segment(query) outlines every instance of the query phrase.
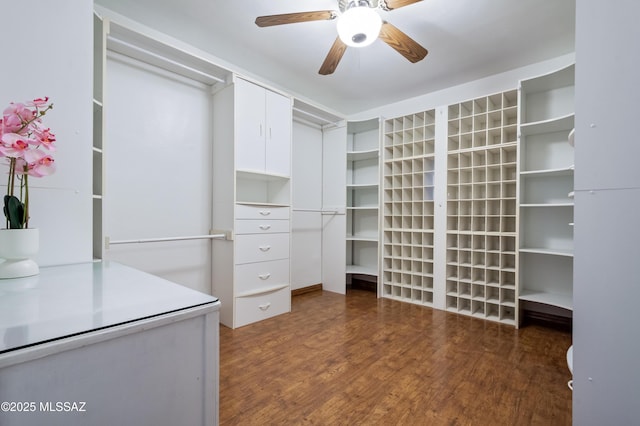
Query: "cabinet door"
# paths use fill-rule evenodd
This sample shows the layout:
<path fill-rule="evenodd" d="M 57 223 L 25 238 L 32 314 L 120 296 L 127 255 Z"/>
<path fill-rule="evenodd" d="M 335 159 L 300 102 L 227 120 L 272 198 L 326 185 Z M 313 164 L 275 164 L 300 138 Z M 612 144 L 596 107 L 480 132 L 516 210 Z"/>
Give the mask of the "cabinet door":
<path fill-rule="evenodd" d="M 290 176 L 291 126 L 292 128 L 292 109 L 290 99 L 282 95 L 266 90 L 266 153 L 265 172 L 286 176 Z"/>
<path fill-rule="evenodd" d="M 265 134 L 266 130 L 265 117 L 265 103 L 266 89 L 241 79 L 237 79 L 235 83 L 235 118 L 236 140 L 235 165 L 237 169 L 260 172 L 264 172 L 265 164 Z"/>

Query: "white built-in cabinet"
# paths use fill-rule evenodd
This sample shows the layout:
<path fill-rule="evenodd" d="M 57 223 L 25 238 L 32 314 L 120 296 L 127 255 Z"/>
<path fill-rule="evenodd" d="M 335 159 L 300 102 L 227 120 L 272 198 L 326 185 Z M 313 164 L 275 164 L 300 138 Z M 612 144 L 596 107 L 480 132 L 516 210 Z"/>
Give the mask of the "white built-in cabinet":
<path fill-rule="evenodd" d="M 574 82 L 575 66 L 571 65 L 555 72 L 521 81 L 520 86 L 520 107 L 519 124 L 520 146 L 519 174 L 520 188 L 520 220 L 519 269 L 520 280 L 519 299 L 525 303 L 525 309 L 545 311 L 549 307 L 562 308 L 569 317 L 572 309 L 573 277 L 574 149 L 567 139 L 574 126 Z"/>
<path fill-rule="evenodd" d="M 379 132 L 379 119 L 347 123 L 347 162 L 346 249 L 346 273 L 353 275 L 364 275 L 374 278 L 378 276 L 379 242 L 379 174 L 380 167 L 379 154 L 380 137 Z"/>
<path fill-rule="evenodd" d="M 213 163 L 214 188 L 213 201 L 213 231 L 227 233 L 227 240 L 213 242 L 212 292 L 221 299 L 221 323 L 232 328 L 238 327 L 290 311 L 290 291 L 291 143 L 292 111 L 290 98 L 236 76 L 233 82 L 215 93 L 213 99 L 213 116 L 214 138 Z"/>

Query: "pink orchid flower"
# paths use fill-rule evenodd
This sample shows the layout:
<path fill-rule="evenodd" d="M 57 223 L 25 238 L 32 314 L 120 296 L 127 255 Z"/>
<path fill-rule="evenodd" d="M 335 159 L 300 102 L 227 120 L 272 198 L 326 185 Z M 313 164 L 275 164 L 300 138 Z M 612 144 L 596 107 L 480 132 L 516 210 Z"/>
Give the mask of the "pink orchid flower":
<path fill-rule="evenodd" d="M 3 119 L 5 132 L 16 132 L 21 130 L 26 123 L 33 119 L 36 115 L 36 113 L 21 103 L 11 103 L 3 112 Z"/>
<path fill-rule="evenodd" d="M 0 153 L 4 156 L 12 158 L 22 158 L 29 149 L 29 140 L 24 136 L 19 134 L 13 133 L 4 133 L 2 137 L 0 145 Z"/>
<path fill-rule="evenodd" d="M 32 135 L 31 135 L 34 144 L 40 145 L 50 151 L 55 151 L 55 147 L 54 142 L 56 141 L 55 134 L 51 133 L 50 128 L 45 128 L 39 121 L 32 123 L 31 129 L 32 127 Z"/>
<path fill-rule="evenodd" d="M 37 108 L 41 108 L 46 107 L 49 99 L 49 97 L 46 97 L 42 98 L 37 98 L 32 101 L 26 102 L 24 103 L 28 106 L 33 106 Z"/>
<path fill-rule="evenodd" d="M 21 174 L 24 174 L 25 168 L 26 165 L 26 171 L 29 176 L 38 177 L 48 176 L 55 172 L 55 161 L 53 157 L 39 150 L 33 150 L 26 152 L 24 158 L 17 159 L 16 166 L 16 170 L 19 170 Z"/>

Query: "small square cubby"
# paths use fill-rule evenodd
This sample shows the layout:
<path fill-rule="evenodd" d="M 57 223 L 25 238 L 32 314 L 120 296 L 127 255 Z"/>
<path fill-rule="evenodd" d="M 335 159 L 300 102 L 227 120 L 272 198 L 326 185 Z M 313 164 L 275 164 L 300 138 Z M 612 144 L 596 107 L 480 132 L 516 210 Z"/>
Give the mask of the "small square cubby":
<path fill-rule="evenodd" d="M 389 284 L 384 283 L 382 288 L 383 296 L 391 296 L 392 294 L 392 286 Z"/>
<path fill-rule="evenodd" d="M 472 146 L 475 148 L 481 148 L 486 146 L 487 142 L 487 135 L 486 130 L 478 130 L 473 133 L 473 142 Z"/>
<path fill-rule="evenodd" d="M 448 216 L 447 217 L 447 231 L 457 231 L 458 229 L 458 216 L 456 215 L 450 215 Z"/>
<path fill-rule="evenodd" d="M 433 289 L 433 277 L 431 276 L 423 276 L 422 279 L 422 287 L 423 289 L 432 291 Z M 429 301 L 432 302 L 432 301 L 433 300 Z"/>
<path fill-rule="evenodd" d="M 424 190 L 423 199 L 426 201 L 433 201 L 434 199 L 434 187 L 432 186 L 428 186 L 430 187 L 425 187 Z"/>
<path fill-rule="evenodd" d="M 459 296 L 469 298 L 471 297 L 471 284 L 468 282 L 459 282 L 458 285 L 458 292 Z"/>
<path fill-rule="evenodd" d="M 484 268 L 485 266 L 485 252 L 483 251 L 474 251 L 473 254 L 473 264 L 474 268 Z"/>
<path fill-rule="evenodd" d="M 486 171 L 486 181 L 489 183 L 494 183 L 498 182 L 498 184 L 501 180 L 501 169 L 499 165 L 488 165 Z"/>
<path fill-rule="evenodd" d="M 502 168 L 502 180 L 505 181 L 514 181 L 517 179 L 516 166 L 515 164 L 507 164 L 509 165 L 504 165 Z"/>
<path fill-rule="evenodd" d="M 458 253 L 458 261 L 460 265 L 465 265 L 470 266 L 471 264 L 471 253 L 473 252 L 466 250 L 459 250 Z"/>
<path fill-rule="evenodd" d="M 501 213 L 500 209 L 501 205 L 501 204 L 500 200 L 487 197 L 489 198 L 487 202 L 486 203 L 486 214 L 489 216 L 499 216 Z"/>
<path fill-rule="evenodd" d="M 480 114 L 476 115 L 475 114 L 473 121 L 473 131 L 475 132 L 482 131 L 487 129 L 487 122 L 488 118 L 487 114 L 483 113 Z"/>
<path fill-rule="evenodd" d="M 392 216 L 392 228 L 399 229 L 403 228 L 402 227 L 402 219 L 403 217 L 399 215 L 394 215 L 396 216 Z"/>
<path fill-rule="evenodd" d="M 427 138 L 424 143 L 424 155 L 433 155 L 435 152 L 435 140 L 432 138 Z"/>
<path fill-rule="evenodd" d="M 469 267 L 459 266 L 458 269 L 459 280 L 462 286 L 458 288 L 463 288 L 461 283 L 470 283 L 471 281 L 471 268 Z"/>
<path fill-rule="evenodd" d="M 462 183 L 459 187 L 459 199 L 462 200 L 471 200 L 472 198 L 472 190 L 473 188 L 471 184 L 466 184 L 462 185 Z"/>
<path fill-rule="evenodd" d="M 472 247 L 472 236 L 468 234 L 463 234 L 465 235 L 459 235 L 459 248 L 463 250 L 470 250 Z"/>
<path fill-rule="evenodd" d="M 413 217 L 408 215 L 402 217 L 402 228 L 405 229 L 411 229 L 413 225 Z"/>
<path fill-rule="evenodd" d="M 433 263 L 428 261 L 427 262 L 423 262 L 422 268 L 423 274 L 429 276 L 433 276 Z"/>
<path fill-rule="evenodd" d="M 402 287 L 395 285 L 393 286 L 392 287 L 391 296 L 396 298 L 400 298 L 402 295 Z"/>
<path fill-rule="evenodd" d="M 515 254 L 502 254 L 501 257 L 501 269 L 506 270 L 515 270 L 516 266 L 515 263 L 515 258 L 516 258 Z"/>
<path fill-rule="evenodd" d="M 473 167 L 472 166 L 472 156 L 470 152 L 463 152 L 459 153 L 459 167 L 460 169 Z"/>
<path fill-rule="evenodd" d="M 487 97 L 487 111 L 491 112 L 492 111 L 500 110 L 502 107 L 502 93 L 498 93 Z"/>
<path fill-rule="evenodd" d="M 460 169 L 458 173 L 459 177 L 459 183 L 462 184 L 471 184 L 473 181 L 473 169 L 469 168 L 463 168 L 465 169 Z"/>
<path fill-rule="evenodd" d="M 500 300 L 501 304 L 510 305 L 515 305 L 515 290 L 513 289 L 504 289 L 504 288 L 500 290 L 500 295 L 501 293 Z"/>
<path fill-rule="evenodd" d="M 411 286 L 414 288 L 422 288 L 422 279 L 421 275 L 419 275 L 421 271 L 414 270 L 415 274 L 411 276 Z"/>
<path fill-rule="evenodd" d="M 487 302 L 494 303 L 499 303 L 500 301 L 500 292 L 499 288 L 495 287 L 494 287 L 489 286 L 485 287 L 485 299 Z"/>
<path fill-rule="evenodd" d="M 471 285 L 471 298 L 475 300 L 480 300 L 484 301 L 485 293 L 485 289 L 483 285 L 478 285 L 475 284 Z"/>
<path fill-rule="evenodd" d="M 498 111 L 494 110 L 487 115 L 487 122 L 488 122 L 487 126 L 489 129 L 493 129 L 500 128 L 502 125 L 502 115 L 501 111 Z"/>
<path fill-rule="evenodd" d="M 515 272 L 509 271 L 501 271 L 501 278 L 500 283 L 501 287 L 511 288 L 515 288 Z"/>
<path fill-rule="evenodd" d="M 423 232 L 423 246 L 426 247 L 433 247 L 434 241 L 433 242 L 434 235 L 433 237 L 433 232 Z"/>
<path fill-rule="evenodd" d="M 460 136 L 456 133 L 457 134 L 450 135 L 448 138 L 448 142 L 447 147 L 448 151 L 456 151 L 460 149 Z"/>
<path fill-rule="evenodd" d="M 502 96 L 503 98 L 503 109 L 505 109 L 511 107 L 515 108 L 517 105 L 517 91 L 515 88 L 514 90 L 503 92 Z"/>
<path fill-rule="evenodd" d="M 498 253 L 494 253 L 488 252 L 490 253 L 486 253 L 486 260 L 485 258 L 487 268 L 495 269 L 499 269 L 500 267 L 500 256 Z M 499 281 L 499 277 L 495 277 L 495 282 L 498 283 Z"/>
<path fill-rule="evenodd" d="M 453 119 L 448 121 L 448 135 L 452 136 L 455 135 L 459 135 L 460 133 L 460 120 L 458 119 Z"/>
<path fill-rule="evenodd" d="M 484 268 L 474 268 L 472 271 L 472 280 L 474 284 L 479 284 L 483 285 L 483 289 L 484 288 L 486 272 Z"/>
<path fill-rule="evenodd" d="M 449 295 L 457 295 L 458 293 L 458 282 L 453 280 L 447 280 L 446 285 L 446 294 Z"/>
<path fill-rule="evenodd" d="M 472 157 L 472 163 L 474 167 L 477 167 L 486 166 L 486 152 L 485 150 L 481 150 L 479 151 L 474 151 Z"/>
<path fill-rule="evenodd" d="M 505 321 L 511 322 L 515 321 L 515 308 L 513 307 L 501 305 L 500 308 L 500 320 Z"/>
<path fill-rule="evenodd" d="M 487 181 L 487 171 L 485 167 L 481 166 L 479 167 L 474 167 L 473 170 L 473 182 L 476 183 L 482 183 Z"/>
<path fill-rule="evenodd" d="M 411 258 L 414 259 L 414 263 L 413 267 L 415 267 L 415 260 L 420 260 L 423 258 L 422 247 L 418 246 L 413 246 L 411 250 L 412 250 Z M 421 264 L 420 266 L 420 272 L 421 270 Z M 415 269 L 411 269 L 414 270 L 415 272 Z"/>
<path fill-rule="evenodd" d="M 502 129 L 500 128 L 492 128 L 494 129 L 489 129 L 487 133 L 487 145 L 490 146 L 496 146 L 501 144 L 502 142 Z"/>
<path fill-rule="evenodd" d="M 503 182 L 501 186 L 502 196 L 501 198 L 506 199 L 515 198 L 516 196 L 516 183 L 514 182 Z"/>
<path fill-rule="evenodd" d="M 486 284 L 496 286 L 500 285 L 500 272 L 499 270 L 487 269 L 485 273 Z"/>
<path fill-rule="evenodd" d="M 503 137 L 502 137 L 504 145 L 505 144 L 515 144 L 517 140 L 517 126 L 515 125 L 509 125 L 511 126 L 503 127 L 502 131 Z"/>
<path fill-rule="evenodd" d="M 431 291 L 423 291 L 423 304 L 433 305 L 433 292 Z"/>
<path fill-rule="evenodd" d="M 466 101 L 459 104 L 460 106 L 460 117 L 465 117 L 469 116 L 473 114 L 473 101 Z"/>
<path fill-rule="evenodd" d="M 504 216 L 515 216 L 516 214 L 516 204 L 515 200 L 503 200 L 501 210 L 501 214 Z"/>
<path fill-rule="evenodd" d="M 433 216 L 426 216 L 422 218 L 422 226 L 417 229 L 429 230 L 433 230 L 434 228 L 434 220 Z"/>
<path fill-rule="evenodd" d="M 486 219 L 486 232 L 492 233 L 496 233 L 500 232 L 500 226 L 501 220 L 500 216 L 488 216 Z"/>
<path fill-rule="evenodd" d="M 478 98 L 473 101 L 473 114 L 477 115 L 480 114 L 485 113 L 487 110 L 487 98 L 485 97 L 480 97 L 482 98 Z"/>
<path fill-rule="evenodd" d="M 482 317 L 486 316 L 485 315 L 485 305 L 484 301 L 476 300 L 472 300 L 471 307 L 471 314 L 475 316 Z"/>
<path fill-rule="evenodd" d="M 410 259 L 411 257 L 411 246 L 409 245 L 403 245 L 402 248 L 402 257 L 405 259 Z M 409 263 L 407 265 L 403 265 L 403 268 L 406 269 L 410 269 L 410 260 Z"/>
<path fill-rule="evenodd" d="M 446 295 L 446 309 L 449 310 L 453 311 L 457 311 L 457 306 L 458 300 L 456 296 L 452 296 L 448 295 L 447 297 Z"/>
<path fill-rule="evenodd" d="M 421 246 L 422 244 L 422 233 L 420 232 L 412 232 L 411 235 L 411 244 L 418 246 Z"/>
<path fill-rule="evenodd" d="M 482 197 L 476 198 L 474 196 L 474 200 L 472 202 L 472 214 L 475 216 L 484 216 L 486 213 L 486 202 Z"/>
<path fill-rule="evenodd" d="M 491 235 L 487 235 L 486 240 L 486 250 L 489 252 L 499 252 L 500 250 L 500 238 L 499 236 Z"/>
<path fill-rule="evenodd" d="M 471 133 L 473 130 L 473 117 L 464 117 L 460 119 L 460 133 L 463 134 Z"/>
<path fill-rule="evenodd" d="M 486 217 L 484 216 L 474 216 L 472 219 L 472 226 L 471 231 L 474 232 L 485 232 L 486 230 Z"/>
<path fill-rule="evenodd" d="M 469 299 L 463 298 L 459 298 L 458 301 L 458 311 L 462 313 L 469 314 L 471 313 L 471 300 Z"/>
<path fill-rule="evenodd" d="M 491 303 L 486 303 L 485 312 L 486 318 L 494 320 L 498 320 L 499 318 L 499 305 Z"/>
<path fill-rule="evenodd" d="M 505 147 L 501 149 L 502 163 L 505 164 L 512 163 L 516 163 L 517 157 L 517 150 L 516 146 L 508 146 L 510 147 Z"/>
<path fill-rule="evenodd" d="M 472 217 L 468 216 L 459 216 L 458 221 L 458 230 L 462 232 L 470 232 L 472 229 Z"/>
<path fill-rule="evenodd" d="M 502 252 L 507 253 L 515 253 L 516 251 L 515 236 L 502 236 L 501 239 L 501 248 Z"/>
<path fill-rule="evenodd" d="M 485 241 L 486 237 L 484 235 L 476 234 L 472 236 L 472 246 L 473 250 L 478 251 L 484 251 L 485 249 Z"/>
<path fill-rule="evenodd" d="M 499 183 L 488 183 L 486 189 L 486 195 L 487 199 L 500 199 L 501 197 L 501 184 Z"/>
<path fill-rule="evenodd" d="M 458 235 L 456 234 L 447 234 L 447 249 L 452 249 L 457 250 L 458 246 Z"/>
<path fill-rule="evenodd" d="M 447 280 L 458 283 L 457 282 L 458 278 L 459 280 L 458 273 L 458 267 L 454 265 L 448 265 L 447 268 L 446 272 Z"/>
<path fill-rule="evenodd" d="M 448 108 L 448 116 L 449 120 L 454 119 L 456 119 L 460 117 L 460 108 L 459 104 L 453 104 L 455 105 L 450 105 Z"/>
<path fill-rule="evenodd" d="M 458 200 L 459 198 L 459 186 L 457 185 L 447 185 L 447 199 L 450 200 Z"/>
<path fill-rule="evenodd" d="M 515 233 L 516 231 L 516 218 L 514 217 L 502 217 L 501 224 L 501 232 L 506 233 Z"/>
<path fill-rule="evenodd" d="M 409 287 L 402 287 L 401 292 L 401 298 L 408 300 L 410 300 L 411 296 L 411 288 Z"/>
<path fill-rule="evenodd" d="M 473 203 L 471 200 L 462 200 L 458 202 L 459 206 L 459 215 L 464 216 L 471 216 L 473 211 L 472 209 Z"/>
<path fill-rule="evenodd" d="M 412 291 L 411 300 L 414 302 L 421 303 L 422 301 L 422 295 L 423 293 L 421 289 L 412 289 Z"/>

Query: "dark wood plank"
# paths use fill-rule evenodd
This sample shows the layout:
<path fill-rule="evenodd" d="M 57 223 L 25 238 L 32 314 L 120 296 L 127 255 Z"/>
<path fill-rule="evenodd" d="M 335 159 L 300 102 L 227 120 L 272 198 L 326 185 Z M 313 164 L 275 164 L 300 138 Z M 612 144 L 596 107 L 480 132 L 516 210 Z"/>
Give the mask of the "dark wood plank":
<path fill-rule="evenodd" d="M 340 424 L 393 425 L 571 425 L 571 392 L 566 385 L 569 375 L 564 355 L 571 342 L 571 333 L 533 325 L 517 330 L 512 327 L 376 297 L 369 291 L 350 290 L 346 296 L 320 291 L 293 297 L 292 313 L 234 330 L 224 327 L 220 331 L 220 424 L 262 425 L 267 424 Z"/>

